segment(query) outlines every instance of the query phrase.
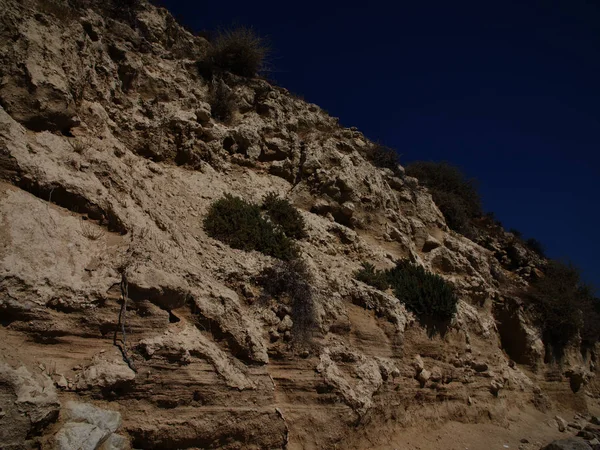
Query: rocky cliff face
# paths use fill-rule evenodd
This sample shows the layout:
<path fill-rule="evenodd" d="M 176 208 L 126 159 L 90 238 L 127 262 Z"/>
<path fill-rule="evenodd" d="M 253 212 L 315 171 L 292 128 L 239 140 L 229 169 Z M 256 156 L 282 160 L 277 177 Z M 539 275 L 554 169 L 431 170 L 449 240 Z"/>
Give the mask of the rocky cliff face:
<path fill-rule="evenodd" d="M 344 128 L 324 111 L 261 79 L 245 79 L 229 74 L 219 81 L 235 104 L 233 117 L 226 125 L 215 118 L 210 102 L 215 83 L 200 76 L 196 63 L 211 44 L 181 28 L 166 11 L 143 3 L 136 10 L 113 10 L 104 3 L 0 0 L 0 376 L 0 442 L 4 448 L 284 448 L 354 447 L 363 436 L 375 438 L 382 428 L 449 421 L 504 423 L 511 408 L 573 408 L 585 411 L 598 405 L 598 389 L 592 382 L 595 356 L 572 349 L 562 366 L 545 364 L 543 343 L 523 312 L 518 294 L 544 263 L 520 247 L 519 268 L 508 263 L 502 233 L 483 236 L 486 248 L 449 230 L 429 193 L 414 180 L 373 166 L 364 155 L 371 144 L 358 130 Z M 287 305 L 261 301 L 256 277 L 275 260 L 259 253 L 235 250 L 207 236 L 201 224 L 210 204 L 227 192 L 255 201 L 274 191 L 292 201 L 305 219 L 309 236 L 298 244 L 314 280 L 314 305 L 318 324 L 310 343 L 298 344 L 291 339 L 292 319 Z M 445 335 L 431 335 L 396 298 L 353 279 L 362 260 L 383 268 L 406 257 L 451 281 L 460 293 L 458 311 Z"/>

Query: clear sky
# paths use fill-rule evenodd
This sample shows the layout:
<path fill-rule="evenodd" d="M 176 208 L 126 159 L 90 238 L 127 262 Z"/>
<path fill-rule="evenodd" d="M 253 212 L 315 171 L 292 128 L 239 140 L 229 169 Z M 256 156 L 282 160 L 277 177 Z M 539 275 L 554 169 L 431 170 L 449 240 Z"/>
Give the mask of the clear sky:
<path fill-rule="evenodd" d="M 581 268 L 587 281 L 600 288 L 600 68 L 600 0 L 529 1 L 399 1 L 325 2 L 193 2 L 181 0 L 164 0 L 164 4 L 183 23 L 193 30 L 212 30 L 233 25 L 248 25 L 269 38 L 273 50 L 271 79 L 340 118 L 342 125 L 357 127 L 369 137 L 397 149 L 404 163 L 416 160 L 445 160 L 462 167 L 468 176 L 477 178 L 486 211 L 493 211 L 506 227 L 519 229 L 525 237 L 535 237 L 543 243 L 550 257 L 568 259 Z"/>

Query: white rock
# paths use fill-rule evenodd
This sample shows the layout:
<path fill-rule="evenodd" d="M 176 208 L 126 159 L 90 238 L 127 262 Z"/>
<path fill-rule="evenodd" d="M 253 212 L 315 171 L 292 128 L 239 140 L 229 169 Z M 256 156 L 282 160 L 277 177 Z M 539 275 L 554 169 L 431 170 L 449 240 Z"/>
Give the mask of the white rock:
<path fill-rule="evenodd" d="M 102 409 L 88 403 L 82 403 L 70 401 L 66 405 L 64 414 L 65 420 L 69 422 L 86 423 L 93 425 L 104 431 L 111 433 L 115 432 L 121 425 L 121 416 L 119 412 Z"/>
<path fill-rule="evenodd" d="M 429 252 L 441 246 L 442 244 L 436 239 L 432 236 L 428 235 L 423 246 L 422 251 L 425 252 Z"/>
<path fill-rule="evenodd" d="M 112 433 L 108 438 L 101 446 L 98 450 L 123 450 L 128 447 L 128 443 L 126 438 L 120 435 Z"/>
<path fill-rule="evenodd" d="M 568 424 L 566 420 L 561 417 L 557 415 L 554 419 L 555 419 L 558 429 L 561 432 L 565 432 L 567 428 Z"/>
<path fill-rule="evenodd" d="M 417 375 L 423 371 L 425 366 L 424 363 L 424 362 L 420 355 L 417 355 L 414 360 L 413 365 L 414 369 L 415 367 L 416 373 Z"/>
<path fill-rule="evenodd" d="M 286 315 L 280 323 L 278 327 L 278 331 L 281 332 L 285 332 L 291 330 L 293 326 L 293 322 L 290 316 Z"/>
<path fill-rule="evenodd" d="M 50 378 L 43 374 L 32 374 L 25 366 L 15 369 L 0 361 L 0 410 L 4 413 L 0 427 L 0 443 L 10 448 L 14 445 L 19 449 L 34 427 L 41 429 L 57 418 L 60 405 L 54 384 Z"/>
<path fill-rule="evenodd" d="M 111 433 L 88 423 L 79 423 L 71 422 L 64 425 L 55 437 L 57 450 L 95 450 L 109 437 Z"/>
<path fill-rule="evenodd" d="M 115 386 L 135 380 L 136 373 L 120 358 L 118 357 L 112 360 L 98 359 L 91 365 L 84 369 L 77 381 L 77 389 L 82 390 L 91 389 L 95 387 L 105 388 Z"/>
<path fill-rule="evenodd" d="M 417 378 L 421 384 L 423 386 L 424 386 L 431 376 L 431 372 L 426 369 L 424 369 L 418 374 Z"/>

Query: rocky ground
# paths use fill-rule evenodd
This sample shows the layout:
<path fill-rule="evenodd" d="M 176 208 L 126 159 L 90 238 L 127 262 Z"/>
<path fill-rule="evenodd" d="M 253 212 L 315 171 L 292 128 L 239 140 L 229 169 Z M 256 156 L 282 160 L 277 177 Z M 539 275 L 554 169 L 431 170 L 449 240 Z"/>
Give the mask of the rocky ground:
<path fill-rule="evenodd" d="M 524 311 L 520 294 L 533 276 L 543 275 L 543 261 L 518 244 L 520 267 L 507 269 L 506 234 L 485 236 L 485 247 L 449 230 L 428 192 L 413 179 L 374 167 L 365 156 L 371 143 L 357 130 L 344 128 L 324 111 L 263 80 L 226 76 L 220 81 L 235 103 L 235 113 L 228 124 L 215 119 L 210 101 L 215 83 L 202 77 L 197 66 L 210 43 L 183 30 L 165 10 L 145 4 L 127 14 L 95 1 L 0 0 L 0 447 L 5 448 L 115 449 L 130 448 L 424 448 L 497 448 L 476 436 L 506 437 L 511 448 L 538 449 L 557 436 L 581 434 L 596 449 L 599 389 L 595 378 L 598 349 L 570 348 L 561 364 L 544 362 L 544 345 Z M 317 326 L 309 342 L 294 342 L 290 307 L 272 300 L 263 302 L 256 277 L 275 260 L 260 253 L 235 250 L 207 236 L 201 224 L 210 204 L 227 192 L 257 202 L 268 192 L 279 192 L 299 209 L 307 224 L 308 237 L 298 243 L 313 279 Z M 363 260 L 385 269 L 404 256 L 453 282 L 461 296 L 457 313 L 445 335 L 431 334 L 396 298 L 352 278 Z M 514 424 L 518 414 L 525 414 L 526 429 Z"/>

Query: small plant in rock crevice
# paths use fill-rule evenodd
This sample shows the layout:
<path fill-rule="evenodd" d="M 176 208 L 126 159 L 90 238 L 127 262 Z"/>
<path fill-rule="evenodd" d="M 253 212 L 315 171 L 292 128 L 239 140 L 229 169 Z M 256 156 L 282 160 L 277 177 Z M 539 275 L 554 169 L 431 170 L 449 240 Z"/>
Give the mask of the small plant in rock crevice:
<path fill-rule="evenodd" d="M 80 220 L 81 234 L 90 240 L 95 241 L 99 239 L 104 236 L 105 232 L 101 227 L 97 226 L 89 221 L 82 218 Z"/>
<path fill-rule="evenodd" d="M 365 283 L 380 290 L 384 291 L 389 288 L 389 282 L 388 282 L 386 273 L 387 272 L 375 269 L 375 266 L 367 262 L 361 263 L 362 268 L 355 272 L 354 276 L 357 280 Z"/>

